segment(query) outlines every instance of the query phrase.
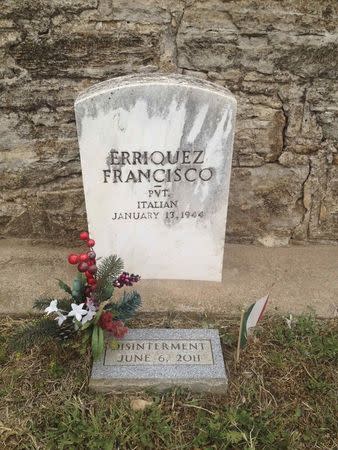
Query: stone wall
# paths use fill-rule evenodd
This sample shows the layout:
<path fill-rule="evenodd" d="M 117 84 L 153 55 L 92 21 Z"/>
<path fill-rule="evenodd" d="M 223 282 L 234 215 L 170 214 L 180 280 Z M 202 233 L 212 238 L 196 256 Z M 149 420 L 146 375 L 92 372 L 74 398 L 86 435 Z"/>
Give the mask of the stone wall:
<path fill-rule="evenodd" d="M 86 222 L 79 157 L 72 103 L 78 92 L 93 84 L 111 77 L 137 72 L 179 72 L 201 77 L 226 86 L 237 96 L 239 106 L 231 188 L 227 239 L 234 242 L 260 242 L 266 245 L 282 245 L 291 242 L 332 242 L 338 238 L 338 125 L 337 45 L 338 39 L 336 1 L 316 0 L 242 0 L 227 1 L 215 0 L 193 1 L 185 0 L 4 0 L 0 15 L 0 48 L 1 62 L 0 101 L 1 107 L 0 130 L 1 159 L 0 164 L 0 230 L 3 235 L 71 242 L 78 229 L 85 227 Z"/>

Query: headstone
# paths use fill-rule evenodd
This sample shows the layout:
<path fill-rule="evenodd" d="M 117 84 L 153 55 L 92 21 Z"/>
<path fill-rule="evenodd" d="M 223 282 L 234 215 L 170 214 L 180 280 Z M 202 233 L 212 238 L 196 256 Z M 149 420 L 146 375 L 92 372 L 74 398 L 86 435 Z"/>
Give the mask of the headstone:
<path fill-rule="evenodd" d="M 227 208 L 231 168 L 236 100 L 227 89 L 205 81 L 179 75 L 136 75 L 112 79 L 96 85 L 81 94 L 75 102 L 75 108 L 89 230 L 96 241 L 96 251 L 99 257 L 115 253 L 122 257 L 131 272 L 142 272 L 142 278 L 163 279 L 183 279 L 221 281 Z"/>
<path fill-rule="evenodd" d="M 112 350 L 108 344 L 104 354 L 99 362 L 94 362 L 89 387 L 96 391 L 106 391 L 151 388 L 161 390 L 175 386 L 188 387 L 192 390 L 225 393 L 227 386 L 227 380 L 218 331 L 211 329 L 131 329 L 124 339 L 120 340 L 118 349 Z"/>

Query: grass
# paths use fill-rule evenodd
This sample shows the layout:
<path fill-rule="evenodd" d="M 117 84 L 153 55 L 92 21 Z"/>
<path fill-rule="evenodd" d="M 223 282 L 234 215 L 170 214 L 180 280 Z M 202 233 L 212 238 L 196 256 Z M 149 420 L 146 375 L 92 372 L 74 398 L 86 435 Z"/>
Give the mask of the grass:
<path fill-rule="evenodd" d="M 6 317 L 0 318 L 0 440 L 4 449 L 65 449 L 69 450 L 90 449 L 106 450 L 121 449 L 254 449 L 258 450 L 309 449 L 337 449 L 337 377 L 338 325 L 336 320 L 319 320 L 311 316 L 301 317 L 294 321 L 290 329 L 282 317 L 272 317 L 265 319 L 257 330 L 255 336 L 243 352 L 238 367 L 233 364 L 239 320 L 183 314 L 143 315 L 130 324 L 135 327 L 216 327 L 220 330 L 225 358 L 229 362 L 230 382 L 228 393 L 223 396 L 194 394 L 186 390 L 174 389 L 165 393 L 95 394 L 87 391 L 87 384 L 90 373 L 90 354 L 82 355 L 76 342 L 60 348 L 55 344 L 36 347 L 26 354 L 8 354 L 6 347 L 7 338 L 17 325 L 27 319 Z M 154 401 L 151 406 L 142 411 L 133 411 L 129 403 L 136 397 Z"/>

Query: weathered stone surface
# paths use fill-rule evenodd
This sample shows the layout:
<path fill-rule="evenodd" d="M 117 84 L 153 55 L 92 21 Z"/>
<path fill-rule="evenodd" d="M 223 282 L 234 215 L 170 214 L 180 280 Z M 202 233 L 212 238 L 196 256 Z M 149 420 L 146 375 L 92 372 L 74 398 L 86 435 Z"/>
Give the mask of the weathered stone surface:
<path fill-rule="evenodd" d="M 276 162 L 283 151 L 283 132 L 286 120 L 282 110 L 280 101 L 273 103 L 269 98 L 265 98 L 261 96 L 251 97 L 241 94 L 238 100 L 238 107 L 239 111 L 238 124 L 236 128 L 235 143 L 235 155 L 236 161 L 239 166 L 260 166 L 268 162 Z"/>
<path fill-rule="evenodd" d="M 77 227 L 86 223 L 73 109 L 73 102 L 78 92 L 99 81 L 116 76 L 139 72 L 182 72 L 216 82 L 229 88 L 239 101 L 231 190 L 232 201 L 229 210 L 232 230 L 227 239 L 238 242 L 268 242 L 286 242 L 301 241 L 332 242 L 337 239 L 336 179 L 338 130 L 336 125 L 338 112 L 337 83 L 337 2 L 333 0 L 305 2 L 301 0 L 290 0 L 257 2 L 253 0 L 230 1 L 212 0 L 194 1 L 172 0 L 168 1 L 124 0 L 23 0 L 4 0 L 0 22 L 0 151 L 0 232 L 7 235 L 33 236 L 48 239 L 72 239 Z M 262 202 L 260 191 L 234 192 L 241 186 L 247 190 L 252 184 L 257 186 L 268 178 L 269 194 L 265 194 L 273 203 L 266 202 L 262 212 L 257 206 Z M 57 192 L 66 203 L 60 202 L 57 213 L 51 212 L 55 197 L 47 193 Z M 238 197 L 250 208 L 250 223 L 237 202 Z M 284 184 L 279 195 L 270 196 L 272 191 L 278 192 L 282 178 Z M 273 210 L 283 211 L 287 214 L 272 215 Z M 51 236 L 51 229 L 58 230 L 56 235 Z M 42 203 L 40 193 L 46 194 Z"/>
<path fill-rule="evenodd" d="M 309 167 L 305 165 L 289 168 L 275 163 L 259 167 L 233 168 L 232 186 L 230 190 L 229 211 L 227 234 L 231 238 L 237 235 L 247 235 L 249 243 L 258 230 L 259 239 L 261 243 L 265 243 L 267 238 L 277 245 L 286 245 L 293 236 L 293 231 L 302 222 L 305 208 L 302 202 L 302 193 L 303 185 L 309 174 Z"/>

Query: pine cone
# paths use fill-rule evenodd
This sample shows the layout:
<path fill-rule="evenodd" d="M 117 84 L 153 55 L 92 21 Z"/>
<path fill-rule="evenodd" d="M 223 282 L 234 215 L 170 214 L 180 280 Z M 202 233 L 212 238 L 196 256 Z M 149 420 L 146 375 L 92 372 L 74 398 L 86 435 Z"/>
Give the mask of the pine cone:
<path fill-rule="evenodd" d="M 66 320 L 59 328 L 58 333 L 56 337 L 58 340 L 62 341 L 73 338 L 77 331 L 76 331 L 74 327 L 74 323 L 70 320 Z"/>

